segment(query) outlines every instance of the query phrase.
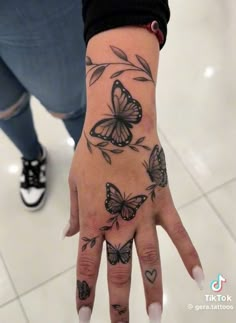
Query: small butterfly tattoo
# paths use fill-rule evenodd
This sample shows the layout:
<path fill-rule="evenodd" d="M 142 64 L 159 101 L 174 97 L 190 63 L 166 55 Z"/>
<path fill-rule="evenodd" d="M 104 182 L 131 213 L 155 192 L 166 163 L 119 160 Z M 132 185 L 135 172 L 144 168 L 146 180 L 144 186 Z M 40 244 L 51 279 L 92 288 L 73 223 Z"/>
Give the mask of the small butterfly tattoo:
<path fill-rule="evenodd" d="M 132 253 L 132 248 L 133 238 L 131 239 L 121 247 L 120 245 L 116 246 L 112 246 L 107 240 L 107 256 L 108 260 L 111 265 L 115 265 L 120 262 L 124 264 L 127 264 L 129 261 L 131 257 Z"/>
<path fill-rule="evenodd" d="M 77 280 L 77 284 L 78 294 L 80 300 L 85 300 L 90 296 L 91 290 L 91 289 L 86 281 L 82 281 L 82 282 L 79 280 Z"/>
<path fill-rule="evenodd" d="M 108 118 L 103 119 L 97 122 L 90 131 L 90 135 L 110 142 L 116 146 L 123 147 L 129 145 L 132 140 L 133 136 L 130 129 L 136 124 L 140 122 L 142 118 L 142 109 L 140 103 L 132 97 L 128 91 L 122 84 L 119 80 L 115 80 L 113 84 L 112 91 L 111 95 L 112 107 L 109 106 L 111 113 Z"/>
<path fill-rule="evenodd" d="M 135 216 L 138 210 L 142 204 L 146 201 L 147 197 L 146 195 L 138 195 L 133 197 L 122 195 L 120 191 L 115 185 L 111 183 L 106 183 L 106 192 L 105 209 L 113 216 L 106 222 L 111 223 L 111 226 L 105 226 L 99 229 L 102 231 L 104 231 L 112 229 L 113 225 L 116 224 L 116 228 L 119 229 L 119 224 L 118 220 L 119 216 L 125 221 L 131 221 Z"/>
<path fill-rule="evenodd" d="M 153 201 L 156 195 L 155 194 L 155 190 L 159 185 L 159 187 L 163 187 L 167 186 L 168 182 L 167 172 L 166 165 L 165 156 L 163 148 L 158 146 L 159 145 L 155 145 L 151 153 L 149 160 L 149 162 L 144 161 L 143 165 L 145 167 L 150 179 L 154 184 L 153 184 L 146 188 L 148 189 L 146 190 L 150 191 L 152 201 Z"/>

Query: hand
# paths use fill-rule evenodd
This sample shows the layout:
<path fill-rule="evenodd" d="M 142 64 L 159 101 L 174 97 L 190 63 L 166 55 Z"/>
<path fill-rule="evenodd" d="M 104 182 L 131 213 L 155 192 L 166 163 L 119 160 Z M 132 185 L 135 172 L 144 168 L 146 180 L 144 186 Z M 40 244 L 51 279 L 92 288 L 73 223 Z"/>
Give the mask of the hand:
<path fill-rule="evenodd" d="M 182 223 L 173 203 L 168 185 L 168 180 L 164 153 L 157 135 L 155 121 L 155 74 L 151 72 L 153 66 L 157 66 L 157 60 L 153 55 L 149 55 L 149 59 L 144 59 L 142 55 L 135 55 L 142 68 L 136 66 L 128 57 L 127 53 L 118 47 L 111 47 L 111 51 L 125 62 L 125 69 L 119 78 L 111 78 L 99 84 L 102 71 L 108 67 L 113 58 L 109 51 L 100 52 L 105 57 L 97 57 L 97 61 L 102 60 L 103 64 L 93 64 L 93 58 L 88 57 L 87 87 L 88 107 L 83 135 L 76 150 L 72 164 L 69 179 L 71 202 L 71 213 L 69 227 L 66 231 L 66 236 L 71 236 L 80 231 L 77 271 L 77 307 L 81 322 L 89 322 L 95 298 L 95 289 L 101 256 L 103 241 L 107 242 L 108 280 L 111 323 L 129 322 L 129 295 L 131 278 L 132 248 L 135 243 L 140 263 L 145 291 L 147 312 L 151 322 L 160 322 L 162 307 L 162 283 L 160 257 L 156 225 L 161 225 L 167 232 L 177 248 L 190 275 L 200 284 L 203 278 L 203 273 L 198 255 Z M 125 32 L 118 29 L 94 37 L 86 52 L 95 54 L 98 48 L 106 48 L 110 33 L 117 43 L 124 41 L 119 33 Z M 146 53 L 158 51 L 152 35 L 147 36 L 146 31 L 133 31 L 128 28 L 130 37 L 129 43 L 139 43 L 144 40 L 143 33 L 148 44 L 145 48 Z M 130 63 L 133 71 L 143 73 L 146 79 L 144 91 L 143 78 L 128 78 L 123 75 L 130 72 Z M 112 69 L 116 67 L 113 61 Z M 131 53 L 130 46 L 126 46 Z"/>

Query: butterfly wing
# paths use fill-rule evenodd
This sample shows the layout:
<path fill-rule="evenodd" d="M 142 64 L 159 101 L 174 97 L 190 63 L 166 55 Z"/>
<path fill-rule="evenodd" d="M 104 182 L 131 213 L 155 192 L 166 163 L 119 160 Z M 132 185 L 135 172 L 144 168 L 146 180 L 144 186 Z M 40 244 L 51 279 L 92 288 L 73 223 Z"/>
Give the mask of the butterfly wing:
<path fill-rule="evenodd" d="M 108 119 L 103 119 L 96 123 L 91 130 L 90 133 L 91 136 L 100 138 L 101 139 L 111 141 L 113 132 L 116 127 L 117 122 L 115 118 L 106 118 Z"/>
<path fill-rule="evenodd" d="M 107 183 L 106 186 L 106 196 L 105 205 L 106 209 L 109 213 L 114 214 L 121 213 L 122 207 L 122 205 L 124 200 L 118 188 L 114 185 L 110 183 Z"/>
<path fill-rule="evenodd" d="M 115 248 L 107 241 L 106 245 L 107 249 L 107 257 L 110 264 L 114 265 L 118 263 L 120 258 L 119 255 L 119 253 L 117 249 Z"/>
<path fill-rule="evenodd" d="M 82 281 L 82 282 L 78 280 L 77 283 L 78 291 L 80 300 L 84 300 L 90 296 L 90 288 L 86 281 Z"/>
<path fill-rule="evenodd" d="M 133 99 L 131 95 L 128 91 L 122 84 L 119 80 L 117 80 L 113 83 L 112 92 L 112 108 L 115 116 L 117 116 L 122 119 L 124 123 L 126 123 L 128 127 L 132 127 L 132 124 L 136 124 L 139 123 L 142 117 L 142 109 L 140 104 L 137 100 Z"/>
<path fill-rule="evenodd" d="M 131 220 L 135 217 L 136 213 L 139 208 L 144 202 L 147 198 L 147 196 L 145 195 L 139 195 L 125 201 L 125 202 L 122 207 L 121 214 L 122 219 L 126 221 L 130 221 Z"/>
<path fill-rule="evenodd" d="M 165 158 L 164 151 L 162 147 L 161 146 L 160 150 L 158 145 L 156 145 L 153 149 L 149 159 L 149 163 L 147 171 L 150 177 L 151 181 L 162 187 L 166 186 L 168 181 L 167 174 Z"/>
<path fill-rule="evenodd" d="M 123 247 L 119 249 L 119 256 L 120 260 L 123 264 L 127 264 L 129 261 L 131 257 L 132 253 L 132 247 L 133 239 L 132 239 L 128 241 Z"/>

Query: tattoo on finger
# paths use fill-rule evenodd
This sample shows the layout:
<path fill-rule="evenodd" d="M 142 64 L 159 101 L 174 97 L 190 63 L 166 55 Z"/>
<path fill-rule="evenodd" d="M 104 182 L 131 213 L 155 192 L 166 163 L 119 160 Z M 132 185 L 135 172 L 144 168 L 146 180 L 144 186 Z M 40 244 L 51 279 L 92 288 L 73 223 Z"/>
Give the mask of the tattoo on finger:
<path fill-rule="evenodd" d="M 93 248 L 95 246 L 96 242 L 96 239 L 100 236 L 95 236 L 97 237 L 90 238 L 86 237 L 82 237 L 82 240 L 85 241 L 85 242 L 82 247 L 82 252 L 83 250 L 84 252 L 89 244 L 90 248 Z"/>
<path fill-rule="evenodd" d="M 83 281 L 77 280 L 77 282 L 78 296 L 80 300 L 87 300 L 85 299 L 89 298 L 91 291 L 91 286 L 90 288 L 88 284 L 84 279 Z"/>
<path fill-rule="evenodd" d="M 157 277 L 157 270 L 155 269 L 151 269 L 153 270 L 146 270 L 145 272 L 145 276 L 148 281 L 153 284 L 155 281 Z"/>
<path fill-rule="evenodd" d="M 119 305 L 120 304 L 113 304 L 111 305 L 114 310 L 120 315 L 125 314 L 127 311 L 127 307 Z"/>
<path fill-rule="evenodd" d="M 119 263 L 119 262 L 125 264 L 129 263 L 130 260 L 132 255 L 132 250 L 133 238 L 132 238 L 122 246 L 120 244 L 117 246 L 113 246 L 110 242 L 106 241 L 107 251 L 107 257 L 108 261 L 111 265 L 115 265 Z"/>

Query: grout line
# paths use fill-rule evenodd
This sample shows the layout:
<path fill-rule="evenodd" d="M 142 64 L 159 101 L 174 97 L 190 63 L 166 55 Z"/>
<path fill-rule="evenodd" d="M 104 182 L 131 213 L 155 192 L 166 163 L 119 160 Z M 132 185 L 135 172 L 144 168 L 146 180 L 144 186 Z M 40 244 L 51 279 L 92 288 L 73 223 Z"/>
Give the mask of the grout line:
<path fill-rule="evenodd" d="M 73 266 L 72 266 L 61 272 L 53 276 L 39 284 L 24 292 L 20 294 L 19 293 L 19 297 L 22 297 L 41 287 L 54 280 L 70 271 L 76 267 L 74 264 Z"/>
<path fill-rule="evenodd" d="M 17 299 L 19 298 L 15 297 L 1 304 L 0 305 L 0 309 L 3 307 L 8 305 L 14 302 L 15 301 L 19 300 Z"/>
<path fill-rule="evenodd" d="M 2 254 L 3 253 L 0 253 L 0 257 L 2 261 L 4 267 L 6 271 L 8 278 L 9 279 L 12 286 L 12 288 L 16 296 L 15 300 L 17 300 L 19 304 L 23 315 L 25 319 L 26 323 L 30 323 L 30 322 L 23 306 L 19 297 L 16 287 L 9 271 L 4 258 Z"/>
<path fill-rule="evenodd" d="M 206 200 L 208 204 L 214 212 L 217 217 L 225 228 L 235 243 L 236 243 L 236 238 L 233 232 L 230 228 L 225 222 L 220 213 L 216 208 L 212 202 L 210 200 L 207 194 L 209 194 L 209 192 L 204 192 L 202 188 L 196 180 L 195 178 L 186 166 L 184 162 L 181 157 L 168 139 L 167 137 L 161 129 L 159 126 L 159 128 L 160 132 L 165 141 L 166 141 L 173 152 L 182 164 L 184 168 L 191 178 L 202 194 L 202 198 L 203 196 Z M 226 182 L 225 184 L 227 183 L 235 180 L 235 178 L 232 178 L 232 179 Z"/>
<path fill-rule="evenodd" d="M 232 183 L 235 181 L 236 181 L 236 177 L 231 178 L 230 180 L 228 180 L 225 182 L 215 187 L 210 190 L 205 192 L 206 195 L 210 194 L 220 189 L 224 186 Z"/>
<path fill-rule="evenodd" d="M 177 208 L 178 211 L 188 206 L 204 197 L 204 195 L 202 194 L 200 195 L 185 203 L 184 203 L 178 207 Z"/>

